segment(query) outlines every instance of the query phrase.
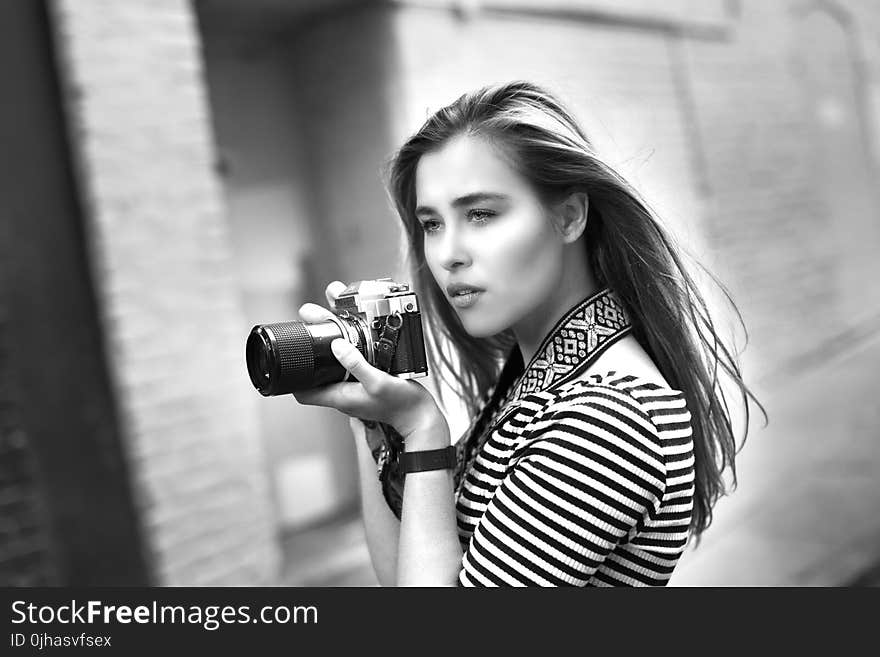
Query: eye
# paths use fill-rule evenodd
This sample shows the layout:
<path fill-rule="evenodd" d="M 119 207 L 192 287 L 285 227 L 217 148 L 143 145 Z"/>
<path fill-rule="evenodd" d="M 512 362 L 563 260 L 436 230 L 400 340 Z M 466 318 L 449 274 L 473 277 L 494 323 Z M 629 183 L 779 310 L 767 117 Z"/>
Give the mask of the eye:
<path fill-rule="evenodd" d="M 437 220 L 430 219 L 420 223 L 421 227 L 424 233 L 433 233 L 439 231 L 440 224 Z"/>
<path fill-rule="evenodd" d="M 467 218 L 479 224 L 487 223 L 486 222 L 497 214 L 494 211 L 483 209 L 475 209 L 468 210 Z"/>

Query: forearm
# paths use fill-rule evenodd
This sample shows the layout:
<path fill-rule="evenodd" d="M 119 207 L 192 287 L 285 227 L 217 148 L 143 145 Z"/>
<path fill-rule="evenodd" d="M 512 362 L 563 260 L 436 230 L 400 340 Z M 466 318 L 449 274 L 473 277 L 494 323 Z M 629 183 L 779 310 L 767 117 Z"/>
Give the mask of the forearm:
<path fill-rule="evenodd" d="M 396 579 L 396 569 L 400 523 L 388 506 L 383 494 L 377 475 L 376 464 L 365 440 L 360 439 L 356 441 L 359 469 L 362 513 L 367 543 L 373 567 L 379 583 L 383 586 L 394 586 Z"/>
<path fill-rule="evenodd" d="M 458 537 L 455 512 L 453 474 L 449 469 L 407 473 L 403 496 L 402 517 L 400 525 L 397 566 L 397 583 L 401 586 L 455 586 L 461 565 L 462 552 Z M 446 423 L 433 425 L 406 438 L 406 450 L 413 451 L 438 449 L 450 445 L 449 431 Z"/>

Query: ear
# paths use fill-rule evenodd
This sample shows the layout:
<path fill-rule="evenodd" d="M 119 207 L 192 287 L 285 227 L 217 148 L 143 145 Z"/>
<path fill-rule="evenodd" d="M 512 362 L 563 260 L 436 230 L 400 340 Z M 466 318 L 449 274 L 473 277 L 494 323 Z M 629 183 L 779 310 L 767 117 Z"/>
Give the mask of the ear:
<path fill-rule="evenodd" d="M 585 192 L 574 192 L 556 206 L 556 213 L 559 231 L 565 243 L 572 243 L 578 240 L 584 232 L 587 221 L 589 205 L 589 198 Z"/>

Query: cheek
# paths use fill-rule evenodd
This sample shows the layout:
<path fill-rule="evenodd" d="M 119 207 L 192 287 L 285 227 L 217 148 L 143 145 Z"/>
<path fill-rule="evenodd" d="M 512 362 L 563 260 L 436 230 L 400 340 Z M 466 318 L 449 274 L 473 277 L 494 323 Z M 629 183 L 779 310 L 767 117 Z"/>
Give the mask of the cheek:
<path fill-rule="evenodd" d="M 555 275 L 561 267 L 561 251 L 553 237 L 552 229 L 543 218 L 519 222 L 519 225 L 487 241 L 487 246 L 497 280 L 506 286 L 543 288 L 555 281 Z"/>
<path fill-rule="evenodd" d="M 440 275 L 442 269 L 437 258 L 433 252 L 430 242 L 426 240 L 424 247 L 424 260 L 434 280 L 440 285 L 441 283 Z"/>

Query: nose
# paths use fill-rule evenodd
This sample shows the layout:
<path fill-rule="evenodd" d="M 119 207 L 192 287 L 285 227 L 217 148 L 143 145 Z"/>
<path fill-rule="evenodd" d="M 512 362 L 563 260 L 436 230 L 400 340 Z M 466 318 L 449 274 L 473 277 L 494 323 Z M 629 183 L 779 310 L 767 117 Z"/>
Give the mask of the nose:
<path fill-rule="evenodd" d="M 469 248 L 465 241 L 460 229 L 454 226 L 449 226 L 444 232 L 440 249 L 440 262 L 442 267 L 450 271 L 469 266 L 472 261 Z"/>

